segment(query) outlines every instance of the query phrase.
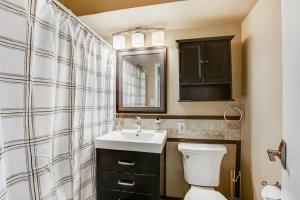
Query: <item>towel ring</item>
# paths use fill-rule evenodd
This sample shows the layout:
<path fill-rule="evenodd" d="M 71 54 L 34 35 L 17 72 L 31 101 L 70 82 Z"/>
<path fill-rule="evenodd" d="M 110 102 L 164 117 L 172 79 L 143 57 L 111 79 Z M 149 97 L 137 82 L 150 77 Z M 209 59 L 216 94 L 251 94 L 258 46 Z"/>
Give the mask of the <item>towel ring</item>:
<path fill-rule="evenodd" d="M 224 119 L 226 123 L 230 126 L 233 126 L 238 124 L 242 121 L 243 117 L 243 113 L 242 113 L 241 109 L 240 109 L 237 107 L 233 105 L 229 105 L 229 109 L 228 107 L 224 112 Z M 240 116 L 240 118 L 234 122 L 231 121 L 233 120 L 229 120 L 226 115 L 227 115 L 228 112 L 233 112 L 231 111 L 235 110 L 239 112 Z"/>

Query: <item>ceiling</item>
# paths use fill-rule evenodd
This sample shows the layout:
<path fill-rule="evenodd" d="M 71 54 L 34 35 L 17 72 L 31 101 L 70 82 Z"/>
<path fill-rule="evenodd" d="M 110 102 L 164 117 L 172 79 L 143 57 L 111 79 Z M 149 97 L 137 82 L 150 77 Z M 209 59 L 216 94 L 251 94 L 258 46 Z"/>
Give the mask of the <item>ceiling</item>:
<path fill-rule="evenodd" d="M 146 6 L 113 11 L 79 17 L 101 36 L 106 37 L 111 36 L 111 34 L 129 28 L 143 26 L 148 26 L 163 27 L 167 29 L 172 29 L 195 28 L 211 24 L 224 24 L 241 22 L 247 15 L 256 2 L 256 0 L 188 0 L 184 1 L 181 1 L 170 3 Z"/>
<path fill-rule="evenodd" d="M 165 3 L 173 2 L 178 1 L 182 1 L 180 0 L 60 0 L 61 4 L 62 3 L 67 7 L 72 10 L 72 12 L 79 16 L 104 12 L 129 8 L 158 4 Z"/>

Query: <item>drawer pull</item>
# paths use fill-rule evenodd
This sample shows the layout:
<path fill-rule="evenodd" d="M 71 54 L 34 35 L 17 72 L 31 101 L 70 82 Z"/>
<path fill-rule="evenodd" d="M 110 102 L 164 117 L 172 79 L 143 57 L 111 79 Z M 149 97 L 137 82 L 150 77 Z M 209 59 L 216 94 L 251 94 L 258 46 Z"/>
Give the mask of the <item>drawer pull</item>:
<path fill-rule="evenodd" d="M 118 163 L 120 165 L 130 166 L 134 166 L 135 164 L 135 162 L 129 161 L 123 161 L 119 160 Z"/>
<path fill-rule="evenodd" d="M 128 186 L 133 187 L 135 184 L 135 182 L 131 181 L 126 181 L 120 180 L 119 179 L 118 184 L 124 186 Z"/>

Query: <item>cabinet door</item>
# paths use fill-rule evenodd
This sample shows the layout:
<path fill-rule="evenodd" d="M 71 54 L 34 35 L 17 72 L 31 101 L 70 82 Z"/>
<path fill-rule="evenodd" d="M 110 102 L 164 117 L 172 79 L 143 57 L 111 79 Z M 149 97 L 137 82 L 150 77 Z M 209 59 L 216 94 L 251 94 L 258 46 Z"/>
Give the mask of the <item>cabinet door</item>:
<path fill-rule="evenodd" d="M 151 174 L 155 174 L 159 172 L 160 160 L 160 156 L 159 154 L 139 152 L 125 151 L 111 150 L 101 149 L 97 149 L 97 160 L 99 168 L 99 169 L 103 170 L 114 171 L 119 171 L 133 173 Z"/>
<path fill-rule="evenodd" d="M 135 174 L 120 172 L 110 171 L 106 171 L 102 170 L 99 172 L 99 179 L 100 187 L 101 189 L 122 191 L 133 192 L 143 194 L 154 195 L 156 192 L 159 185 L 156 184 L 156 179 L 158 178 L 154 175 Z"/>
<path fill-rule="evenodd" d="M 222 82 L 226 83 L 231 81 L 231 69 L 230 62 L 231 58 L 230 45 L 230 41 L 226 40 L 221 40 L 217 41 L 210 41 L 205 43 L 205 57 L 204 82 L 207 83 L 218 83 Z"/>
<path fill-rule="evenodd" d="M 186 44 L 182 44 L 180 48 L 180 82 L 183 83 L 201 83 L 203 80 L 202 74 L 203 70 L 203 65 L 204 63 L 202 59 L 203 54 L 202 50 L 201 43 L 194 43 L 188 44 L 190 43 Z"/>

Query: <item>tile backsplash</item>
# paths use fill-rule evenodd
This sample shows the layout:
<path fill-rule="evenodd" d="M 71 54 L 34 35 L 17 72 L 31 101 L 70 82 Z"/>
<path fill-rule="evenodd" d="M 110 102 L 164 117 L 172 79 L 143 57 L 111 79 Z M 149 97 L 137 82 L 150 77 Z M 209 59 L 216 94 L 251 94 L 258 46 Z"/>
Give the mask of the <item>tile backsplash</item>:
<path fill-rule="evenodd" d="M 164 129 L 168 131 L 168 138 L 183 138 L 204 139 L 208 139 L 229 140 L 241 140 L 241 130 L 240 126 L 234 127 L 230 127 L 226 124 L 224 120 L 214 120 L 192 119 L 161 119 L 161 129 Z M 136 119 L 130 118 L 118 118 L 118 122 L 123 129 L 134 129 L 136 128 L 134 124 Z M 154 129 L 154 119 L 142 119 L 142 129 Z M 186 127 L 186 131 L 185 134 L 179 134 L 177 130 L 177 123 L 185 123 Z"/>

